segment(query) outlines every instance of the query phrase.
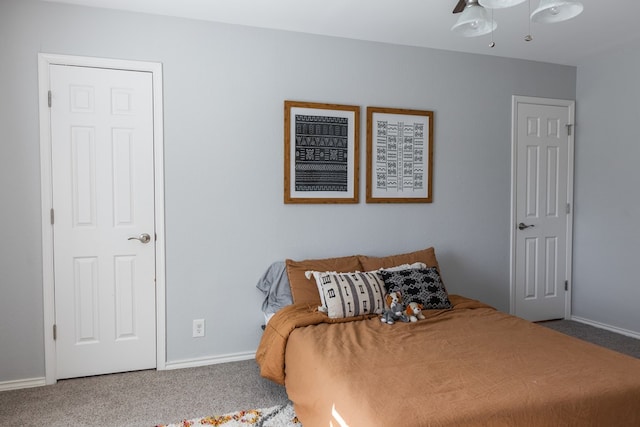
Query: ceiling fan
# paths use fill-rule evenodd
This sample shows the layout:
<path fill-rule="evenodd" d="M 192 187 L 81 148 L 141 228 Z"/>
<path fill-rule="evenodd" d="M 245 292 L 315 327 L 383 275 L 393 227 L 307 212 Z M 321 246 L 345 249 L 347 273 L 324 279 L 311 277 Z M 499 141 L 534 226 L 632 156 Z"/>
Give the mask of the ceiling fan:
<path fill-rule="evenodd" d="M 483 0 L 481 6 L 491 9 L 496 9 L 510 7 L 524 2 L 526 0 Z M 453 11 L 454 14 L 463 12 L 467 5 L 474 5 L 478 6 L 478 0 L 459 0 L 455 7 Z"/>
<path fill-rule="evenodd" d="M 583 10 L 583 6 L 580 1 L 570 0 L 541 0 L 538 8 L 532 13 L 531 17 L 535 22 L 546 23 L 558 22 L 570 19 L 580 14 Z M 462 13 L 467 6 L 479 6 L 491 9 L 507 8 L 522 3 L 527 0 L 482 0 L 480 5 L 479 0 L 459 0 L 453 10 L 453 14 Z"/>
<path fill-rule="evenodd" d="M 452 27 L 452 31 L 460 35 L 467 37 L 475 37 L 494 32 L 497 25 L 491 16 L 490 20 L 485 8 L 490 9 L 497 9 L 511 7 L 525 2 L 527 0 L 458 0 L 453 10 L 453 14 L 462 13 L 456 24 Z M 580 14 L 583 10 L 583 6 L 580 1 L 572 0 L 540 0 L 539 6 L 530 15 L 529 26 L 531 22 L 540 23 L 552 23 L 564 21 L 572 18 Z M 528 34 L 524 39 L 529 42 L 532 38 Z M 495 45 L 492 40 L 491 47 Z"/>
<path fill-rule="evenodd" d="M 464 9 L 466 6 L 466 0 L 459 0 L 453 10 L 453 14 L 461 13 Z"/>

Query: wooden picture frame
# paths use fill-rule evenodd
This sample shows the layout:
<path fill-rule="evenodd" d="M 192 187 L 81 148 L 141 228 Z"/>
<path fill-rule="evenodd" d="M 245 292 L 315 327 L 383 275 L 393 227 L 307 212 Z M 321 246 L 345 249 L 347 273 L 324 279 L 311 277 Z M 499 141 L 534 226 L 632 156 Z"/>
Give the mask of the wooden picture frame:
<path fill-rule="evenodd" d="M 286 100 L 284 106 L 284 204 L 305 203 L 359 203 L 359 144 L 360 106 L 355 106 L 292 101 Z"/>
<path fill-rule="evenodd" d="M 431 203 L 433 199 L 433 111 L 374 107 L 367 107 L 367 170 L 366 203 Z"/>

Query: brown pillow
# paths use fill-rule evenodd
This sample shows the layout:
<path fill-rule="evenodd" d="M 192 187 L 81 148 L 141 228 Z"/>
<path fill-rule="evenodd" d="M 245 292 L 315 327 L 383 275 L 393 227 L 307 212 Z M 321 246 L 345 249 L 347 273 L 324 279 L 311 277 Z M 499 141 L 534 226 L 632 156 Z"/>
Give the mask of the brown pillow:
<path fill-rule="evenodd" d="M 354 255 L 345 257 L 311 260 L 295 261 L 288 258 L 285 262 L 291 288 L 293 303 L 306 303 L 319 306 L 321 303 L 319 292 L 313 276 L 309 280 L 305 276 L 305 272 L 309 270 L 317 271 L 348 272 L 362 271 L 362 267 L 359 260 L 359 257 Z"/>
<path fill-rule="evenodd" d="M 429 267 L 435 267 L 439 270 L 438 262 L 435 255 L 435 251 L 433 247 L 429 247 L 429 248 L 409 253 L 393 255 L 382 257 L 358 256 L 363 269 L 367 271 L 377 270 L 381 268 L 388 268 L 404 264 L 411 264 L 417 262 L 423 262 Z"/>

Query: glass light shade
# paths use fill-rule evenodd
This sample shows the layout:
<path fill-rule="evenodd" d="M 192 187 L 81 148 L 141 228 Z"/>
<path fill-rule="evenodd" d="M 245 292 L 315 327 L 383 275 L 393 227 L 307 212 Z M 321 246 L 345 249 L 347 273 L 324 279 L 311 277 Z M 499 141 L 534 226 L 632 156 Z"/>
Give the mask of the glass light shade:
<path fill-rule="evenodd" d="M 480 0 L 481 4 L 486 8 L 495 9 L 511 7 L 522 3 L 527 0 Z"/>
<path fill-rule="evenodd" d="M 450 30 L 457 34 L 466 37 L 474 37 L 487 34 L 496 29 L 497 25 L 495 22 L 489 19 L 485 8 L 476 4 L 469 4 L 461 14 L 456 23 Z"/>
<path fill-rule="evenodd" d="M 577 16 L 583 11 L 584 7 L 579 1 L 557 0 L 541 0 L 539 7 L 531 14 L 531 21 L 538 23 L 554 23 L 568 20 Z"/>

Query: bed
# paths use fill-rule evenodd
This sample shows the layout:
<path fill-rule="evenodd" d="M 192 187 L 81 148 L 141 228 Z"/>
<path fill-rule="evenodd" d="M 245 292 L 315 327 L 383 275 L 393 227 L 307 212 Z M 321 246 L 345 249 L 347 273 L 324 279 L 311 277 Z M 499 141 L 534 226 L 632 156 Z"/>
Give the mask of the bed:
<path fill-rule="evenodd" d="M 375 258 L 358 256 L 331 260 L 295 262 L 288 260 L 286 266 L 294 303 L 281 308 L 268 320 L 256 357 L 263 376 L 285 386 L 299 419 L 305 427 L 337 425 L 367 426 L 640 426 L 640 360 L 576 339 L 499 311 L 479 301 L 456 295 L 447 295 L 449 308 L 424 310 L 426 320 L 388 325 L 380 322 L 378 312 L 360 312 L 353 316 L 331 317 L 317 307 L 324 307 L 319 287 L 310 280 L 300 281 L 302 271 L 372 271 L 418 260 L 439 270 L 433 248 L 391 257 Z"/>

